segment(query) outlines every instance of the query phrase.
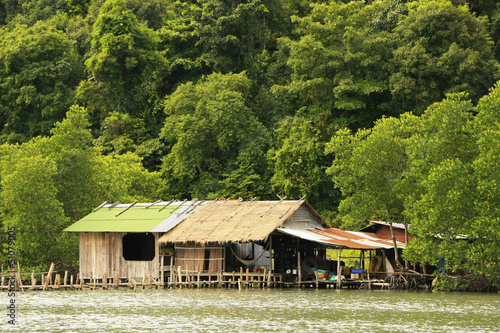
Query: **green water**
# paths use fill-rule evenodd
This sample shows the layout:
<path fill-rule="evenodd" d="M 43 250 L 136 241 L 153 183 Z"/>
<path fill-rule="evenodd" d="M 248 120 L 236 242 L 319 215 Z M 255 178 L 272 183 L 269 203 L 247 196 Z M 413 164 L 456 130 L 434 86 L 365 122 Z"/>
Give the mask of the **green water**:
<path fill-rule="evenodd" d="M 333 290 L 255 290 L 213 289 L 189 290 L 89 291 L 29 292 L 15 297 L 18 324 L 16 330 L 24 332 L 329 332 L 500 332 L 500 294 L 474 294 L 452 293 Z M 11 331 L 13 326 L 7 323 L 7 316 L 3 316 L 2 331 Z M 9 299 L 4 291 L 1 296 L 7 307 Z"/>

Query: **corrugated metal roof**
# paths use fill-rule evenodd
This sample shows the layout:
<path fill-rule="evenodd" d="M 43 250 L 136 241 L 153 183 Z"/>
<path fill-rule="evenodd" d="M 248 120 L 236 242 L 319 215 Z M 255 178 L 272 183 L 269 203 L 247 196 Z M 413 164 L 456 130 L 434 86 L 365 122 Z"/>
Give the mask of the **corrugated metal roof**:
<path fill-rule="evenodd" d="M 370 221 L 370 225 L 374 225 L 376 224 L 380 225 L 389 226 L 390 224 L 390 223 L 383 221 Z M 405 228 L 404 224 L 400 223 L 397 223 L 393 222 L 392 224 L 393 228 L 397 228 L 402 229 L 404 230 Z M 412 227 L 409 224 L 408 223 L 408 228 Z"/>
<path fill-rule="evenodd" d="M 388 240 L 377 237 L 374 233 L 361 232 L 345 231 L 334 228 L 328 228 L 321 230 L 308 230 L 300 229 L 302 230 L 293 229 L 279 228 L 278 231 L 296 237 L 310 241 L 333 247 L 341 247 L 355 249 L 379 249 L 384 248 L 388 249 L 393 248 L 392 240 Z M 406 247 L 404 243 L 397 242 L 397 246 L 402 248 Z"/>
<path fill-rule="evenodd" d="M 178 202 L 158 202 L 153 204 L 148 203 L 105 205 L 81 219 L 64 230 L 68 232 L 151 232 L 170 217 L 174 217 L 179 222 L 181 217 L 185 218 L 186 214 L 192 213 L 196 208 L 189 212 L 184 208 L 193 205 L 192 201 Z M 184 213 L 180 215 L 176 214 L 177 210 Z M 169 231 L 164 227 L 162 231 Z"/>
<path fill-rule="evenodd" d="M 151 230 L 151 232 L 167 232 L 169 231 L 183 221 L 190 215 L 195 211 L 202 205 L 208 203 L 204 201 L 198 201 L 196 202 L 188 202 Z"/>

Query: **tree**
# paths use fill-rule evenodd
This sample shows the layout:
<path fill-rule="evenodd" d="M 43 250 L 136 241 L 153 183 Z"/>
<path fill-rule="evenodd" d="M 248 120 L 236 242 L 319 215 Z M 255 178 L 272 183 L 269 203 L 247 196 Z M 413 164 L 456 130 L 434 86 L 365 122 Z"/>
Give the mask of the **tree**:
<path fill-rule="evenodd" d="M 375 29 L 370 23 L 375 20 L 377 12 L 370 6 L 366 6 L 362 1 L 353 1 L 346 4 L 338 2 L 314 5 L 311 14 L 303 18 L 293 17 L 296 24 L 295 33 L 299 35 L 299 40 L 283 39 L 283 46 L 289 50 L 288 64 L 292 71 L 290 83 L 273 88 L 279 98 L 299 101 L 290 106 L 296 109 L 307 106 L 312 118 L 318 123 L 322 122 L 337 129 L 347 126 L 355 128 L 371 126 L 372 122 L 386 112 L 383 108 L 388 96 L 388 76 L 386 68 L 391 52 L 390 38 L 385 31 Z"/>
<path fill-rule="evenodd" d="M 331 157 L 329 153 L 325 155 L 325 143 L 317 126 L 302 115 L 298 114 L 294 117 L 286 118 L 278 124 L 275 134 L 276 148 L 269 150 L 267 154 L 273 169 L 271 183 L 273 190 L 283 196 L 287 196 L 291 199 L 296 199 L 305 195 L 308 201 L 312 203 L 316 208 L 321 210 L 324 215 L 332 212 L 332 199 L 339 196 L 334 189 L 334 185 L 325 173 L 326 168 Z"/>
<path fill-rule="evenodd" d="M 75 89 L 83 73 L 83 69 L 79 64 L 79 60 L 72 47 L 72 43 L 63 32 L 44 22 L 38 22 L 32 27 L 18 25 L 11 29 L 0 29 L 0 125 L 1 135 L 0 142 L 21 142 L 40 134 L 48 134 L 55 122 L 63 119 L 66 111 L 74 101 Z"/>
<path fill-rule="evenodd" d="M 356 230 L 362 227 L 370 220 L 383 219 L 389 223 L 395 250 L 395 263 L 400 264 L 392 223 L 397 222 L 406 224 L 404 198 L 401 194 L 403 190 L 403 183 L 408 161 L 406 149 L 406 141 L 412 134 L 415 127 L 410 125 L 416 121 L 415 117 L 409 113 L 397 118 L 384 118 L 376 122 L 372 130 L 359 130 L 353 135 L 349 129 L 340 130 L 327 146 L 327 151 L 336 155 L 331 167 L 326 170 L 333 178 L 334 183 L 341 190 L 344 197 L 339 206 L 338 224 L 348 228 Z"/>
<path fill-rule="evenodd" d="M 266 130 L 256 118 L 245 102 L 252 82 L 243 73 L 226 75 L 213 74 L 206 77 L 196 84 L 190 83 L 182 85 L 165 100 L 165 111 L 167 116 L 161 136 L 168 148 L 168 154 L 164 157 L 162 172 L 166 183 L 164 196 L 181 197 L 215 198 L 221 196 L 242 196 L 247 197 L 259 195 L 265 191 L 265 153 L 268 142 L 268 135 Z"/>
<path fill-rule="evenodd" d="M 481 99 L 476 109 L 478 113 L 472 122 L 471 130 L 477 145 L 478 153 L 473 163 L 473 167 L 476 174 L 477 194 L 474 200 L 475 206 L 474 217 L 468 234 L 474 238 L 473 247 L 469 253 L 468 263 L 471 271 L 496 277 L 496 283 L 500 285 L 500 278 L 497 274 L 500 270 L 500 230 L 500 191 L 498 179 L 498 167 L 500 163 L 500 147 L 498 143 L 500 139 L 500 118 L 498 112 L 500 101 L 500 84 L 498 83 L 491 89 L 489 94 Z"/>
<path fill-rule="evenodd" d="M 68 111 L 66 118 L 51 130 L 51 136 L 35 138 L 28 142 L 20 145 L 0 145 L 0 220 L 5 231 L 14 226 L 16 230 L 17 256 L 24 266 L 33 267 L 46 266 L 55 261 L 58 267 L 77 266 L 78 236 L 62 232 L 63 229 L 87 214 L 102 201 L 113 201 L 154 200 L 157 194 L 151 190 L 159 187 L 159 175 L 145 170 L 139 157 L 131 153 L 113 156 L 102 156 L 92 145 L 87 111 L 83 108 L 75 106 Z"/>
<path fill-rule="evenodd" d="M 443 100 L 448 93 L 467 92 L 474 103 L 485 94 L 492 85 L 498 72 L 498 63 L 494 60 L 493 45 L 488 35 L 487 23 L 484 18 L 478 18 L 471 14 L 465 6 L 455 6 L 446 1 L 431 1 L 425 3 L 412 6 L 407 17 L 403 19 L 395 30 L 395 36 L 398 46 L 391 61 L 392 67 L 390 81 L 390 88 L 394 103 L 394 107 L 404 111 L 412 110 L 417 114 L 421 114 L 430 104 Z"/>
<path fill-rule="evenodd" d="M 419 119 L 416 134 L 407 140 L 407 153 L 409 157 L 409 164 L 405 174 L 404 191 L 407 214 L 411 222 L 413 232 L 420 236 L 419 240 L 411 242 L 407 249 L 406 256 L 412 260 L 438 265 L 442 258 L 446 258 L 446 267 L 451 270 L 463 268 L 469 254 L 470 246 L 462 239 L 469 234 L 474 218 L 474 198 L 478 195 L 472 163 L 476 155 L 476 149 L 473 137 L 467 127 L 472 117 L 473 104 L 462 94 L 450 96 L 445 100 L 429 107 Z"/>
<path fill-rule="evenodd" d="M 96 95 L 104 94 L 104 106 L 93 106 L 99 109 L 90 111 L 100 114 L 103 120 L 112 110 L 144 118 L 151 116 L 157 99 L 158 86 L 162 83 L 165 60 L 157 50 L 159 40 L 155 33 L 144 24 L 139 22 L 131 10 L 127 8 L 126 0 L 107 0 L 100 9 L 99 15 L 93 27 L 92 36 L 92 50 L 91 55 L 85 63 L 91 75 L 90 81 L 82 82 L 79 89 L 79 100 L 91 102 Z M 152 127 L 156 122 L 152 121 Z"/>

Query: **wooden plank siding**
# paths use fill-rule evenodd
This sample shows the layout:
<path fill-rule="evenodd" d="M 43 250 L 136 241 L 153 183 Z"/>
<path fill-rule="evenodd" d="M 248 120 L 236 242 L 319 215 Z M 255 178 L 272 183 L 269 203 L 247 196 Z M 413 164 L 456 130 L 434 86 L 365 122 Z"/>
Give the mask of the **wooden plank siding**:
<path fill-rule="evenodd" d="M 101 232 L 80 232 L 80 274 L 82 279 L 89 279 L 92 277 L 102 278 L 105 272 L 108 276 L 112 276 L 115 272 L 118 273 L 120 278 L 137 277 L 143 277 L 145 271 L 147 277 L 150 273 L 154 279 L 159 277 L 159 266 L 158 233 L 154 233 L 155 239 L 155 256 L 153 260 L 149 261 L 131 261 L 123 259 L 123 247 L 122 238 L 125 233 L 117 232 L 111 232 L 107 233 Z"/>

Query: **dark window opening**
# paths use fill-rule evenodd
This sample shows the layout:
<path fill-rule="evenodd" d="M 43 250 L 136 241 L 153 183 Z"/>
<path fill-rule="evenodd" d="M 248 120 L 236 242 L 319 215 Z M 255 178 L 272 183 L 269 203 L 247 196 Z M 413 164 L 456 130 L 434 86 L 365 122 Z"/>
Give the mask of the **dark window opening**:
<path fill-rule="evenodd" d="M 123 237 L 123 256 L 125 260 L 134 261 L 150 261 L 154 259 L 155 255 L 155 238 L 153 234 L 139 233 L 129 233 Z"/>

